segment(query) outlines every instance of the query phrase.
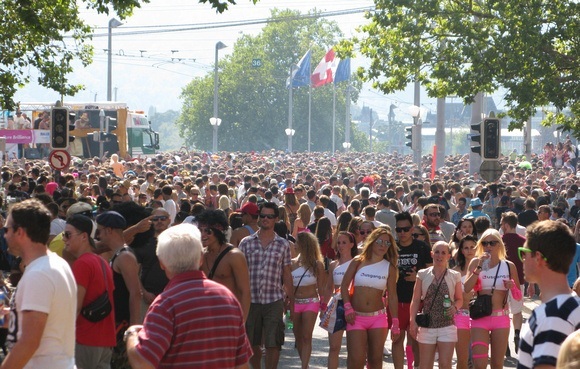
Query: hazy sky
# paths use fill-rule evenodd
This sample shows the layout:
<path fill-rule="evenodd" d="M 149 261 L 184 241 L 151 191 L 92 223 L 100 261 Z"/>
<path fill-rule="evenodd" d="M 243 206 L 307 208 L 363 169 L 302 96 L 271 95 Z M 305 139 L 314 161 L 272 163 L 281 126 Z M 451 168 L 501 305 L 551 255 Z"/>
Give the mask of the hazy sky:
<path fill-rule="evenodd" d="M 180 110 L 182 102 L 179 98 L 182 89 L 193 77 L 202 76 L 213 70 L 215 43 L 220 41 L 231 47 L 241 34 L 257 35 L 265 24 L 219 28 L 213 28 L 216 24 L 247 20 L 257 20 L 269 18 L 271 8 L 290 8 L 305 12 L 311 9 L 313 2 L 305 0 L 261 0 L 255 6 L 248 0 L 241 0 L 224 13 L 219 15 L 206 4 L 200 4 L 195 0 L 152 0 L 135 11 L 133 16 L 122 21 L 123 25 L 113 30 L 113 84 L 113 97 L 118 101 L 127 103 L 131 109 L 147 110 L 153 105 L 159 113 L 169 109 Z M 107 24 L 112 16 L 96 15 L 94 11 L 84 10 L 82 14 L 89 24 L 97 27 L 92 43 L 95 48 L 94 63 L 85 69 L 79 66 L 71 77 L 71 82 L 83 84 L 87 87 L 73 98 L 65 98 L 66 101 L 95 101 L 106 101 L 107 61 Z M 392 95 L 386 96 L 367 85 L 363 89 L 358 105 L 366 105 L 378 112 L 380 118 L 387 119 L 388 108 L 392 102 L 399 106 L 397 119 L 410 120 L 406 110 L 413 101 L 412 88 Z M 347 10 L 373 6 L 373 0 L 317 0 L 316 5 L 320 11 Z M 16 94 L 16 102 L 56 101 L 59 97 L 56 93 L 31 85 Z M 338 23 L 346 37 L 353 36 L 356 27 L 367 22 L 361 13 L 329 17 Z M 170 25 L 182 25 L 201 29 L 177 32 L 150 34 L 125 34 L 131 32 L 144 32 L 153 28 L 139 28 L 146 26 L 157 26 L 163 28 Z M 421 103 L 434 111 L 435 103 L 423 93 Z M 232 52 L 233 48 L 229 47 L 219 51 L 220 58 Z M 353 69 L 364 63 L 363 59 L 355 59 L 352 63 Z M 312 60 L 313 68 L 318 64 L 319 60 Z"/>

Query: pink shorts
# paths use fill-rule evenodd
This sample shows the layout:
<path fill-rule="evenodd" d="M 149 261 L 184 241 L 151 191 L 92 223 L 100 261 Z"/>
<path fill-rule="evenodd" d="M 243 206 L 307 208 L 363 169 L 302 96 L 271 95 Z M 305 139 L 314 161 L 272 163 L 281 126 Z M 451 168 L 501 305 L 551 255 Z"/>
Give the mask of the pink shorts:
<path fill-rule="evenodd" d="M 311 312 L 318 313 L 320 309 L 320 303 L 319 301 L 317 302 L 299 303 L 295 302 L 294 308 L 294 312 L 297 313 Z"/>
<path fill-rule="evenodd" d="M 498 309 L 500 310 L 493 310 L 492 315 L 472 320 L 471 323 L 471 328 L 476 328 L 483 329 L 487 331 L 492 331 L 498 329 L 510 328 L 510 323 L 509 310 Z"/>
<path fill-rule="evenodd" d="M 471 329 L 471 319 L 469 315 L 469 310 L 467 309 L 460 309 L 456 314 L 454 317 L 455 327 L 456 325 L 457 329 L 462 329 L 467 330 Z"/>
<path fill-rule="evenodd" d="M 358 330 L 381 329 L 383 328 L 388 329 L 388 322 L 386 312 L 384 309 L 377 312 L 377 314 L 373 316 L 369 316 L 359 315 L 359 313 L 356 313 L 355 322 L 352 324 L 347 323 L 346 331 Z"/>

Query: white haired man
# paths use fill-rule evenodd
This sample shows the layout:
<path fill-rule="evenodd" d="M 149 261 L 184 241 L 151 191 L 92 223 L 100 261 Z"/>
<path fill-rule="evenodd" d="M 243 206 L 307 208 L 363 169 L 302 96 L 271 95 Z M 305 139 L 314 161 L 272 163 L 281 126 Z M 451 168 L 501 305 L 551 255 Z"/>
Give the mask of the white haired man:
<path fill-rule="evenodd" d="M 167 229 L 159 235 L 156 253 L 162 268 L 170 281 L 164 291 L 154 300 L 147 313 L 143 326 L 135 325 L 129 328 L 125 334 L 129 361 L 132 367 L 141 369 L 183 367 L 226 368 L 247 368 L 252 352 L 245 330 L 242 309 L 236 297 L 224 286 L 208 279 L 200 270 L 203 252 L 200 232 L 195 226 L 188 224 L 181 224 Z"/>

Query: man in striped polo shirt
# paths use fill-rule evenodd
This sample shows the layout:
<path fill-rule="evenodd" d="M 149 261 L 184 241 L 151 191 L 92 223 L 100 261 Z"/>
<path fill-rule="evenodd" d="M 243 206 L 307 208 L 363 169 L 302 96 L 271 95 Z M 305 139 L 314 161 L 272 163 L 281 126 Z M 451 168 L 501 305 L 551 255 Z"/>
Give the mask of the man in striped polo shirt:
<path fill-rule="evenodd" d="M 158 236 L 157 253 L 160 264 L 170 281 L 163 292 L 155 298 L 147 313 L 143 326 L 135 325 L 129 328 L 125 334 L 128 358 L 132 367 L 142 369 L 183 367 L 188 368 L 200 367 L 207 368 L 247 368 L 252 352 L 250 344 L 246 334 L 241 306 L 235 296 L 223 285 L 207 279 L 200 269 L 202 258 L 202 245 L 200 231 L 192 224 L 181 224 L 165 230 Z"/>
<path fill-rule="evenodd" d="M 534 223 L 528 227 L 526 232 L 527 240 L 523 247 L 518 248 L 519 255 L 523 262 L 525 279 L 531 283 L 536 283 L 540 286 L 542 303 L 533 311 L 528 323 L 522 329 L 519 353 L 518 369 L 544 369 L 555 368 L 560 346 L 567 336 L 576 330 L 580 329 L 580 298 L 572 294 L 566 277 L 576 249 L 576 242 L 569 228 L 563 222 L 546 220 Z"/>

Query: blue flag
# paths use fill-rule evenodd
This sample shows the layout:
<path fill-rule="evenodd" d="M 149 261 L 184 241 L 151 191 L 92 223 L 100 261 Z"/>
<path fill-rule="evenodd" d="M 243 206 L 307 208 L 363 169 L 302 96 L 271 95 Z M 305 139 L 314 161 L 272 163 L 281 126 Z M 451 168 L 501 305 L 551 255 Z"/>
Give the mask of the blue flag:
<path fill-rule="evenodd" d="M 292 87 L 302 87 L 310 85 L 310 80 L 311 58 L 311 52 L 309 49 L 307 52 L 298 63 L 298 69 L 293 69 L 292 74 Z M 289 78 L 286 83 L 286 87 L 290 89 L 290 83 Z"/>
<path fill-rule="evenodd" d="M 339 82 L 346 81 L 350 79 L 350 58 L 348 58 L 344 60 L 340 60 L 340 62 L 335 73 L 334 80 L 335 84 Z"/>

